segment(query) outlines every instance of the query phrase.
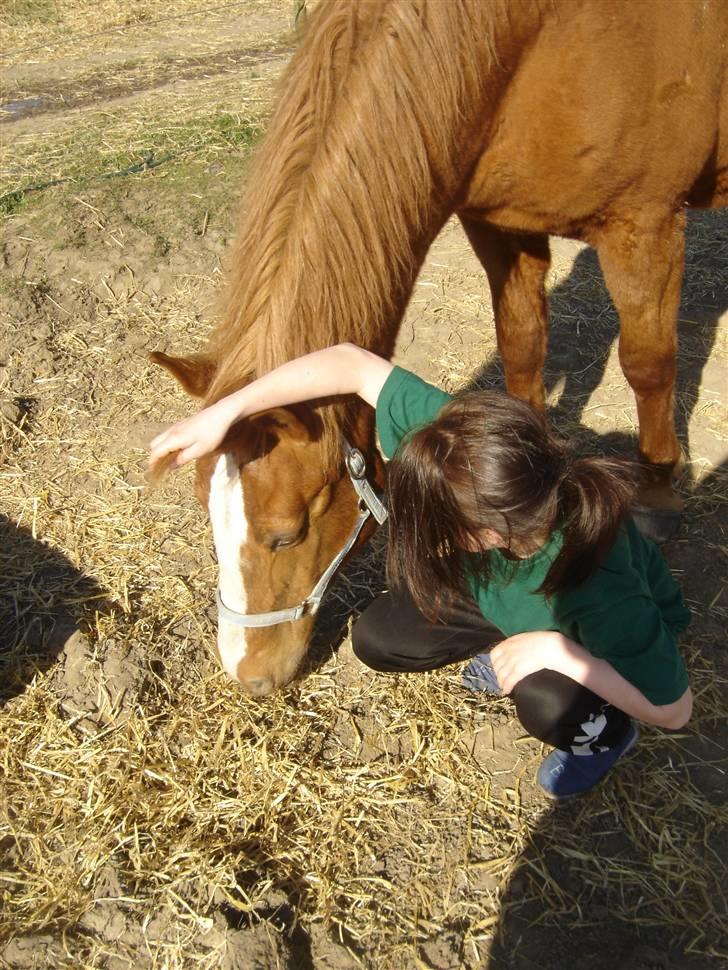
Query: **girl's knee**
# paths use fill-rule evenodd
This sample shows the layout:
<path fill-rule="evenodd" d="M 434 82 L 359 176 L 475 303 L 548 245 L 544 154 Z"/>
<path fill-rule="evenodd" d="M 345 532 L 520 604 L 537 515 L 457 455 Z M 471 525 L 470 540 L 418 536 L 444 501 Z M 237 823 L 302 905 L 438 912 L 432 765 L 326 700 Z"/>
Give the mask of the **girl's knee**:
<path fill-rule="evenodd" d="M 370 608 L 357 620 L 352 629 L 352 646 L 355 656 L 366 666 L 377 671 L 391 671 L 396 669 L 392 662 L 386 631 L 381 628 Z"/>
<path fill-rule="evenodd" d="M 581 742 L 584 738 L 598 740 L 605 747 L 612 747 L 629 728 L 629 718 L 621 711 L 606 702 L 591 691 L 567 677 L 555 671 L 544 669 L 526 677 L 516 686 L 511 695 L 515 703 L 519 719 L 529 734 L 542 741 L 564 750 L 573 750 L 574 745 Z"/>
<path fill-rule="evenodd" d="M 512 691 L 511 697 L 514 702 L 519 720 L 528 733 L 539 740 L 548 740 L 568 714 L 571 704 L 569 685 L 575 682 L 562 683 L 568 680 L 561 675 L 557 677 L 550 676 L 556 672 L 544 669 L 536 672 L 522 679 Z"/>
<path fill-rule="evenodd" d="M 353 626 L 351 636 L 352 644 L 352 648 L 355 655 L 363 664 L 373 669 L 378 669 L 375 663 L 372 662 L 372 654 L 371 645 L 366 635 L 366 632 L 361 632 L 360 627 L 361 622 L 360 620 Z"/>

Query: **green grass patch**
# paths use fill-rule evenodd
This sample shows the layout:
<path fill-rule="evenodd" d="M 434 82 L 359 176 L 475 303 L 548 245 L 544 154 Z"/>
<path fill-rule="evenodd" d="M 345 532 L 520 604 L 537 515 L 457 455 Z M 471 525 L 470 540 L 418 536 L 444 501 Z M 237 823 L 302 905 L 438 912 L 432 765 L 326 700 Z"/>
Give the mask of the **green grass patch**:
<path fill-rule="evenodd" d="M 0 218 L 17 214 L 23 207 L 26 201 L 27 195 L 21 189 L 7 193 L 0 197 Z"/>
<path fill-rule="evenodd" d="M 264 129 L 260 120 L 224 113 L 192 119 L 182 123 L 159 124 L 154 128 L 144 123 L 139 131 L 126 133 L 127 137 L 114 138 L 111 130 L 90 125 L 70 132 L 62 132 L 56 140 L 46 139 L 45 167 L 41 157 L 34 158 L 32 176 L 21 182 L 16 175 L 16 185 L 8 185 L 6 191 L 0 195 L 0 215 L 11 215 L 18 211 L 26 199 L 48 188 L 65 183 L 84 185 L 88 183 L 142 175 L 153 170 L 170 169 L 192 161 L 227 160 L 230 152 L 247 154 L 257 142 Z"/>
<path fill-rule="evenodd" d="M 218 144 L 238 148 L 250 148 L 255 144 L 262 132 L 262 125 L 248 122 L 241 124 L 239 119 L 231 114 L 223 114 L 212 119 L 212 124 L 208 132 L 208 136 L 215 139 Z"/>

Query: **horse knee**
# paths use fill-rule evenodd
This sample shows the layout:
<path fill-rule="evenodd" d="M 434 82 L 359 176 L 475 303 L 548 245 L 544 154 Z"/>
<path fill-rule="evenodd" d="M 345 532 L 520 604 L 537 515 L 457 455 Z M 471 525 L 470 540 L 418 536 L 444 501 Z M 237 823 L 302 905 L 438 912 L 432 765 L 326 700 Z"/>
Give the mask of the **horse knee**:
<path fill-rule="evenodd" d="M 633 391 L 638 396 L 659 393 L 673 388 L 676 378 L 676 348 L 657 350 L 643 346 L 634 349 L 624 346 L 622 341 L 619 353 L 620 362 L 624 375 Z"/>

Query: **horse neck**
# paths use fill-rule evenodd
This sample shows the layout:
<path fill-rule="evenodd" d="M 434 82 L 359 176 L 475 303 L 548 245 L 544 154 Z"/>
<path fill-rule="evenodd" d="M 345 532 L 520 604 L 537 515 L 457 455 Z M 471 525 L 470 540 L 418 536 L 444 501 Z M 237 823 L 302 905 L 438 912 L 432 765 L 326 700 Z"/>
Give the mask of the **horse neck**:
<path fill-rule="evenodd" d="M 456 204 L 463 185 L 479 154 L 488 118 L 507 73 L 503 63 L 511 54 L 499 35 L 514 31 L 514 10 L 506 0 L 400 3 L 383 0 L 357 5 L 349 1 L 323 3 L 312 19 L 309 36 L 293 59 L 269 133 L 251 175 L 224 316 L 213 341 L 220 364 L 210 396 L 220 396 L 245 374 L 257 376 L 296 356 L 343 341 L 349 341 L 390 357 L 399 325 L 427 249 Z"/>

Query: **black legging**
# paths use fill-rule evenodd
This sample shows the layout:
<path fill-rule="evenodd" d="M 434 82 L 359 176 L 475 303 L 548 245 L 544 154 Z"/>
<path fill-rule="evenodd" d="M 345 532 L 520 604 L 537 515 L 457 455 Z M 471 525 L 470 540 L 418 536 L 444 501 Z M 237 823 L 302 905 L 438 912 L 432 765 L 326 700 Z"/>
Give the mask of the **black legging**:
<path fill-rule="evenodd" d="M 476 654 L 487 652 L 506 636 L 482 615 L 474 601 L 460 603 L 448 610 L 437 624 L 432 624 L 422 615 L 406 591 L 382 593 L 365 611 L 354 626 L 352 634 L 353 651 L 363 663 L 377 671 L 392 672 L 410 672 L 430 670 L 470 658 Z M 519 720 L 531 736 L 560 749 L 586 755 L 610 748 L 621 742 L 628 731 L 630 722 L 626 714 L 566 676 L 555 671 L 543 669 L 522 679 L 511 693 Z"/>

